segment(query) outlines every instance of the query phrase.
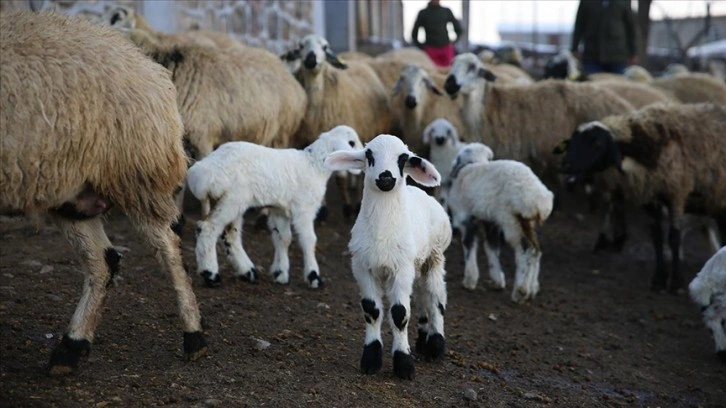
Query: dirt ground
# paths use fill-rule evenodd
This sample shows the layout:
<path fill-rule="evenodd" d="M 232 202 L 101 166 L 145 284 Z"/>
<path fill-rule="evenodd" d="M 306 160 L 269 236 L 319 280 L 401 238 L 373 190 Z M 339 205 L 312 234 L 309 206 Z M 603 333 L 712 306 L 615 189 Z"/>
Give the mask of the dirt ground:
<path fill-rule="evenodd" d="M 331 217 L 318 228 L 318 257 L 325 286 L 322 290 L 310 290 L 303 281 L 299 251 L 293 242 L 291 283 L 286 286 L 275 285 L 267 274 L 255 285 L 233 279 L 230 266 L 220 257 L 223 286 L 208 289 L 195 274 L 194 286 L 205 322 L 210 354 L 197 362 L 182 361 L 182 335 L 176 311 L 175 296 L 168 277 L 160 273 L 157 261 L 122 216 L 111 213 L 106 228 L 113 243 L 126 249 L 120 277 L 112 289 L 90 354 L 74 375 L 62 378 L 47 377 L 44 371 L 51 349 L 58 343 L 79 299 L 83 280 L 76 257 L 53 224 L 42 225 L 39 235 L 33 235 L 25 223 L 6 219 L 0 225 L 0 406 L 116 407 L 147 406 L 202 407 L 211 406 L 334 407 L 606 407 L 617 406 L 668 407 L 723 407 L 726 403 L 726 365 L 716 359 L 710 334 L 701 322 L 699 310 L 685 295 L 656 294 L 648 290 L 654 261 L 640 217 L 632 216 L 631 239 L 625 252 L 593 254 L 590 249 L 596 238 L 595 217 L 587 212 L 561 211 L 553 214 L 539 234 L 542 247 L 541 291 L 534 301 L 520 306 L 509 301 L 513 269 L 511 252 L 503 252 L 509 289 L 497 292 L 486 288 L 486 256 L 479 254 L 483 279 L 473 293 L 460 287 L 463 274 L 462 249 L 457 237 L 447 253 L 448 305 L 445 324 L 447 355 L 439 364 L 416 360 L 416 380 L 406 381 L 393 377 L 390 355 L 386 354 L 382 371 L 372 376 L 361 375 L 358 368 L 364 335 L 364 322 L 346 248 L 352 223 L 342 219 L 334 186 L 329 190 Z M 252 259 L 263 268 L 268 267 L 273 256 L 268 232 L 246 223 L 243 240 Z M 705 238 L 696 232 L 686 238 L 684 270 L 689 281 L 709 257 Z M 183 250 L 191 274 L 195 266 L 192 224 L 187 224 Z M 384 348 L 389 349 L 391 336 L 385 323 Z M 192 209 L 185 214 L 192 223 L 199 214 Z M 415 327 L 411 327 L 410 340 L 415 342 Z"/>

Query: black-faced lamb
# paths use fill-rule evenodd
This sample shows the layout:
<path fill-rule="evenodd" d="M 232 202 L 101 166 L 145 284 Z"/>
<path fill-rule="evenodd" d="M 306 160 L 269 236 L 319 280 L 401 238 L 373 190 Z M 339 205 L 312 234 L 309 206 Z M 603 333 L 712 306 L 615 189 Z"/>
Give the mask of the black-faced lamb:
<path fill-rule="evenodd" d="M 435 199 L 416 187 L 406 185 L 406 175 L 424 187 L 434 187 L 440 183 L 440 176 L 431 163 L 413 154 L 401 140 L 395 136 L 382 134 L 367 143 L 364 149 L 351 152 L 345 151 L 332 153 L 324 163 L 333 170 L 362 170 L 365 174 L 361 209 L 352 229 L 349 249 L 352 255 L 352 272 L 358 283 L 366 325 L 365 343 L 360 365 L 363 374 L 373 374 L 382 367 L 382 348 L 381 327 L 384 313 L 382 296 L 386 293 L 390 307 L 390 321 L 393 334 L 393 371 L 400 378 L 413 379 L 415 370 L 408 339 L 408 325 L 411 314 L 411 295 L 419 308 L 417 352 L 433 360 L 441 358 L 445 351 L 444 316 L 447 300 L 444 276 L 444 253 L 450 243 L 452 234 L 447 214 Z"/>
<path fill-rule="evenodd" d="M 88 354 L 101 314 L 108 287 L 119 268 L 120 254 L 115 250 L 104 231 L 101 216 L 112 204 L 125 213 L 154 250 L 162 267 L 170 274 L 177 297 L 184 335 L 183 353 L 187 359 L 199 359 L 207 350 L 200 322 L 200 313 L 190 280 L 183 267 L 179 239 L 169 227 L 180 216 L 172 197 L 183 181 L 187 166 L 182 141 L 183 126 L 176 104 L 176 92 L 168 71 L 144 56 L 118 32 L 82 19 L 49 13 L 5 12 L 0 15 L 0 104 L 0 166 L 0 208 L 5 212 L 33 215 L 47 214 L 54 219 L 85 266 L 83 294 L 63 338 L 50 355 L 50 374 L 65 374 L 74 370 L 82 357 Z"/>
<path fill-rule="evenodd" d="M 565 152 L 560 170 L 573 182 L 596 179 L 616 200 L 645 206 L 654 220 L 652 235 L 655 250 L 656 264 L 651 289 L 677 291 L 683 287 L 680 262 L 680 251 L 683 216 L 689 202 L 697 201 L 701 212 L 716 217 L 722 229 L 726 224 L 726 160 L 726 145 L 723 141 L 723 133 L 726 128 L 726 106 L 713 104 L 665 104 L 650 106 L 626 115 L 616 115 L 581 125 L 560 148 Z M 662 206 L 667 209 L 669 226 L 668 239 L 672 257 L 670 277 L 664 263 L 662 220 Z"/>
<path fill-rule="evenodd" d="M 620 97 L 609 91 L 589 84 L 555 80 L 540 81 L 531 85 L 508 86 L 492 83 L 496 78 L 473 53 L 465 53 L 455 57 L 445 85 L 446 92 L 452 96 L 462 94 L 464 100 L 462 104 L 461 115 L 469 139 L 477 139 L 490 147 L 501 158 L 520 161 L 526 164 L 547 183 L 554 185 L 559 183 L 558 169 L 559 157 L 552 153 L 552 148 L 562 139 L 556 136 L 560 131 L 570 135 L 580 123 L 596 120 L 608 115 L 630 112 L 634 108 Z"/>
<path fill-rule="evenodd" d="M 701 307 L 703 320 L 712 333 L 714 340 L 717 355 L 721 361 L 726 362 L 726 246 L 724 246 L 706 262 L 702 269 L 691 282 L 688 288 L 691 299 Z"/>
<path fill-rule="evenodd" d="M 462 240 L 465 260 L 463 287 L 473 290 L 478 282 L 479 274 L 476 255 L 478 236 L 477 228 L 482 224 L 485 234 L 483 241 L 489 267 L 489 274 L 495 288 L 502 289 L 506 286 L 505 279 L 499 260 L 500 241 L 502 237 L 515 252 L 516 271 L 511 300 L 520 303 L 535 297 L 539 290 L 539 278 L 541 251 L 535 229 L 546 221 L 552 210 L 554 196 L 528 167 L 520 162 L 509 160 L 492 160 L 492 150 L 482 143 L 471 143 L 459 151 L 452 168 L 452 184 L 447 203 L 451 211 L 455 224 L 463 226 Z"/>
<path fill-rule="evenodd" d="M 318 139 L 303 150 L 293 149 L 274 149 L 247 142 L 229 142 L 222 145 L 208 156 L 190 167 L 187 176 L 188 186 L 193 195 L 204 203 L 213 202 L 210 213 L 197 224 L 196 258 L 198 271 L 209 286 L 216 286 L 221 282 L 216 255 L 216 243 L 221 234 L 230 261 L 234 266 L 236 275 L 253 282 L 257 279 L 257 269 L 242 247 L 241 230 L 242 218 L 246 210 L 253 207 L 264 207 L 269 209 L 268 223 L 275 250 L 274 259 L 270 269 L 276 283 L 285 284 L 289 283 L 289 267 L 288 248 L 292 239 L 291 225 L 295 230 L 303 254 L 304 276 L 310 288 L 319 288 L 322 284 L 319 267 L 315 255 L 316 237 L 314 229 L 314 220 L 325 194 L 327 182 L 332 173 L 323 164 L 328 154 L 338 150 L 358 148 L 362 145 L 355 131 L 347 126 L 339 126 L 320 135 Z"/>

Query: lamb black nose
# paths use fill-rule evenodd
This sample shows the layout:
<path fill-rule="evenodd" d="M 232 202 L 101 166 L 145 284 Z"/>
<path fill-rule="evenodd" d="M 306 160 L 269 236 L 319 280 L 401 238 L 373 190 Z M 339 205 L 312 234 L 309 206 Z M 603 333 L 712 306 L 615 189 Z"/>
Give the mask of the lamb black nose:
<path fill-rule="evenodd" d="M 303 62 L 305 68 L 309 69 L 313 69 L 317 64 L 316 58 L 315 54 L 311 51 L 306 56 Z"/>
<path fill-rule="evenodd" d="M 410 109 L 413 109 L 417 106 L 417 102 L 416 98 L 410 95 L 405 98 L 405 106 Z"/>
<path fill-rule="evenodd" d="M 385 192 L 392 190 L 396 183 L 396 179 L 392 175 L 391 171 L 382 172 L 376 180 L 376 186 L 381 190 Z"/>
<path fill-rule="evenodd" d="M 445 137 L 435 137 L 434 140 L 436 144 L 440 146 L 443 145 L 446 139 Z"/>
<path fill-rule="evenodd" d="M 455 77 L 449 75 L 446 80 L 445 83 L 444 87 L 447 94 L 452 95 L 456 94 L 460 89 L 461 88 L 457 83 Z"/>

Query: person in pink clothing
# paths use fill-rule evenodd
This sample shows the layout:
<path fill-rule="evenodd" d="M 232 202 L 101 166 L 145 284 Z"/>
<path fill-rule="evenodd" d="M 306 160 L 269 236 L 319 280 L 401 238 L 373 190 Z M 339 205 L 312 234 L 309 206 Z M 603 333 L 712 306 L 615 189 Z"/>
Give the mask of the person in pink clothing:
<path fill-rule="evenodd" d="M 455 55 L 454 43 L 460 39 L 463 32 L 461 24 L 454 16 L 450 9 L 440 5 L 440 0 L 431 0 L 425 9 L 420 10 L 414 24 L 411 37 L 414 44 L 423 49 L 436 65 L 442 67 L 449 67 Z M 457 38 L 452 42 L 449 37 L 448 26 L 449 22 L 452 24 Z M 424 28 L 426 41 L 421 43 L 418 38 L 419 29 Z"/>

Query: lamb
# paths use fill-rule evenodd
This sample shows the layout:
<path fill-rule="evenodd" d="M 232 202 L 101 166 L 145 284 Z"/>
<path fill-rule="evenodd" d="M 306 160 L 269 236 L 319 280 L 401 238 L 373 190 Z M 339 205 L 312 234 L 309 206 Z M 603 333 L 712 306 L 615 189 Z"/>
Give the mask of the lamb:
<path fill-rule="evenodd" d="M 590 84 L 556 80 L 545 80 L 531 85 L 513 86 L 502 86 L 487 83 L 496 80 L 495 75 L 488 71 L 474 54 L 466 53 L 455 57 L 450 73 L 446 80 L 445 91 L 452 96 L 463 94 L 461 115 L 465 130 L 471 139 L 478 139 L 490 147 L 499 157 L 523 162 L 548 183 L 559 184 L 557 171 L 559 163 L 551 148 L 561 140 L 556 135 L 562 131 L 569 135 L 582 122 L 598 119 L 607 115 L 632 111 L 634 107 L 610 91 Z"/>
<path fill-rule="evenodd" d="M 471 290 L 475 289 L 479 276 L 476 254 L 477 250 L 477 230 L 479 223 L 483 224 L 485 233 L 484 246 L 489 266 L 489 273 L 495 288 L 502 289 L 506 287 L 505 278 L 499 260 L 499 243 L 502 236 L 514 251 L 516 264 L 516 272 L 511 299 L 519 304 L 535 297 L 539 290 L 539 276 L 541 252 L 537 237 L 536 228 L 544 223 L 552 212 L 554 196 L 525 164 L 510 160 L 491 161 L 492 153 L 490 148 L 480 143 L 471 143 L 459 151 L 452 168 L 452 183 L 448 203 L 456 224 L 463 225 L 462 241 L 464 249 L 465 265 L 463 286 Z"/>
<path fill-rule="evenodd" d="M 656 258 L 656 265 L 652 283 L 652 290 L 667 289 L 673 293 L 682 289 L 683 281 L 680 268 L 680 250 L 684 211 L 689 202 L 697 201 L 703 212 L 716 218 L 721 228 L 726 227 L 726 161 L 726 146 L 723 142 L 723 130 L 726 126 L 726 106 L 713 104 L 656 104 L 625 115 L 615 115 L 581 125 L 568 140 L 559 145 L 565 153 L 560 170 L 575 182 L 596 178 L 618 202 L 629 201 L 637 205 L 644 205 L 654 220 L 652 234 Z M 668 237 L 672 260 L 672 270 L 669 277 L 664 262 L 661 205 L 667 209 L 669 226 Z"/>
<path fill-rule="evenodd" d="M 445 251 L 450 243 L 452 234 L 447 214 L 435 199 L 416 187 L 406 185 L 404 180 L 408 176 L 423 186 L 434 187 L 440 183 L 440 176 L 431 163 L 413 154 L 400 139 L 391 135 L 382 134 L 369 141 L 362 150 L 334 152 L 324 162 L 332 170 L 361 170 L 365 172 L 362 206 L 351 232 L 351 239 L 348 247 L 352 255 L 352 271 L 359 285 L 366 326 L 365 344 L 360 364 L 361 371 L 366 374 L 375 374 L 382 367 L 382 351 L 381 326 L 383 318 L 382 294 L 386 293 L 390 305 L 391 327 L 393 334 L 393 371 L 399 378 L 414 379 L 415 369 L 408 341 L 408 324 L 411 314 L 411 294 L 416 305 L 421 308 L 419 312 L 416 352 L 434 361 L 444 356 L 445 349 L 444 316 L 447 300 L 444 277 Z"/>
<path fill-rule="evenodd" d="M 460 100 L 452 100 L 443 96 L 441 88 L 446 77 L 440 74 L 432 73 L 420 67 L 412 65 L 408 65 L 403 68 L 397 81 L 392 90 L 391 108 L 396 121 L 401 124 L 403 139 L 410 146 L 411 150 L 420 154 L 424 154 L 429 144 L 421 138 L 426 126 L 433 121 L 440 118 L 446 119 L 458 130 L 463 130 L 464 126 L 459 112 L 461 108 Z M 451 167 L 449 162 L 446 167 Z"/>
<path fill-rule="evenodd" d="M 167 34 L 154 30 L 142 16 L 135 12 L 133 8 L 121 6 L 113 8 L 107 11 L 102 18 L 103 22 L 114 28 L 127 30 L 136 29 L 143 30 L 160 42 L 167 42 L 180 45 L 193 45 L 204 46 L 226 50 L 237 50 L 246 48 L 243 43 L 223 33 L 205 30 L 195 30 L 172 34 Z"/>
<path fill-rule="evenodd" d="M 688 288 L 691 299 L 701 307 L 704 323 L 712 332 L 714 339 L 717 356 L 722 361 L 726 363 L 726 246 L 724 246 L 706 262 L 702 269 L 690 283 Z"/>
<path fill-rule="evenodd" d="M 429 123 L 423 132 L 423 143 L 430 146 L 430 160 L 441 176 L 441 185 L 436 196 L 445 208 L 448 192 L 451 186 L 450 174 L 451 172 L 451 166 L 459 151 L 468 144 L 460 141 L 457 129 L 447 119 L 439 118 Z M 488 159 L 493 159 L 493 152 L 490 158 Z"/>
<path fill-rule="evenodd" d="M 48 372 L 55 375 L 67 374 L 76 369 L 80 359 L 89 352 L 107 293 L 119 268 L 120 254 L 115 250 L 104 231 L 101 215 L 113 205 L 125 213 L 156 253 L 162 268 L 169 273 L 176 291 L 184 335 L 183 353 L 188 360 L 197 360 L 208 351 L 200 322 L 200 313 L 192 287 L 183 266 L 179 240 L 168 227 L 180 215 L 171 196 L 183 181 L 187 165 L 182 143 L 182 124 L 176 104 L 176 93 L 168 72 L 147 58 L 118 33 L 80 18 L 58 14 L 9 11 L 0 13 L 0 54 L 4 57 L 0 69 L 0 100 L 4 102 L 0 114 L 0 207 L 3 213 L 37 216 L 48 214 L 57 224 L 86 267 L 83 293 L 66 332 L 51 354 Z"/>
<path fill-rule="evenodd" d="M 339 126 L 323 134 L 313 143 L 303 150 L 291 149 L 273 149 L 246 142 L 227 142 L 204 159 L 195 163 L 189 170 L 187 177 L 189 188 L 193 195 L 204 203 L 215 201 L 211 213 L 197 224 L 196 254 L 199 272 L 209 286 L 218 286 L 221 282 L 216 257 L 216 242 L 221 233 L 230 261 L 234 266 L 237 276 L 253 282 L 257 280 L 257 270 L 242 247 L 241 238 L 241 228 L 242 218 L 246 210 L 252 207 L 269 207 L 268 223 L 275 249 L 274 259 L 270 269 L 276 283 L 285 284 L 289 283 L 289 267 L 288 248 L 292 238 L 290 226 L 294 227 L 303 253 L 305 278 L 312 289 L 322 286 L 319 267 L 315 257 L 316 236 L 314 229 L 314 220 L 324 196 L 327 182 L 332 173 L 322 165 L 325 159 L 332 151 L 363 147 L 354 129 L 347 126 Z"/>
<path fill-rule="evenodd" d="M 298 52 L 302 60 L 302 65 L 295 75 L 307 94 L 308 101 L 306 110 L 299 129 L 299 139 L 304 140 L 313 138 L 322 132 L 341 124 L 349 126 L 356 130 L 362 141 L 369 141 L 376 135 L 391 130 L 390 106 L 388 100 L 388 93 L 372 68 L 365 61 L 352 61 L 346 64 L 340 61 L 330 48 L 327 40 L 320 36 L 311 34 L 304 37 L 301 41 Z M 346 185 L 346 179 L 338 176 L 338 184 L 342 195 L 344 215 L 349 216 L 353 214 L 355 205 Z"/>

